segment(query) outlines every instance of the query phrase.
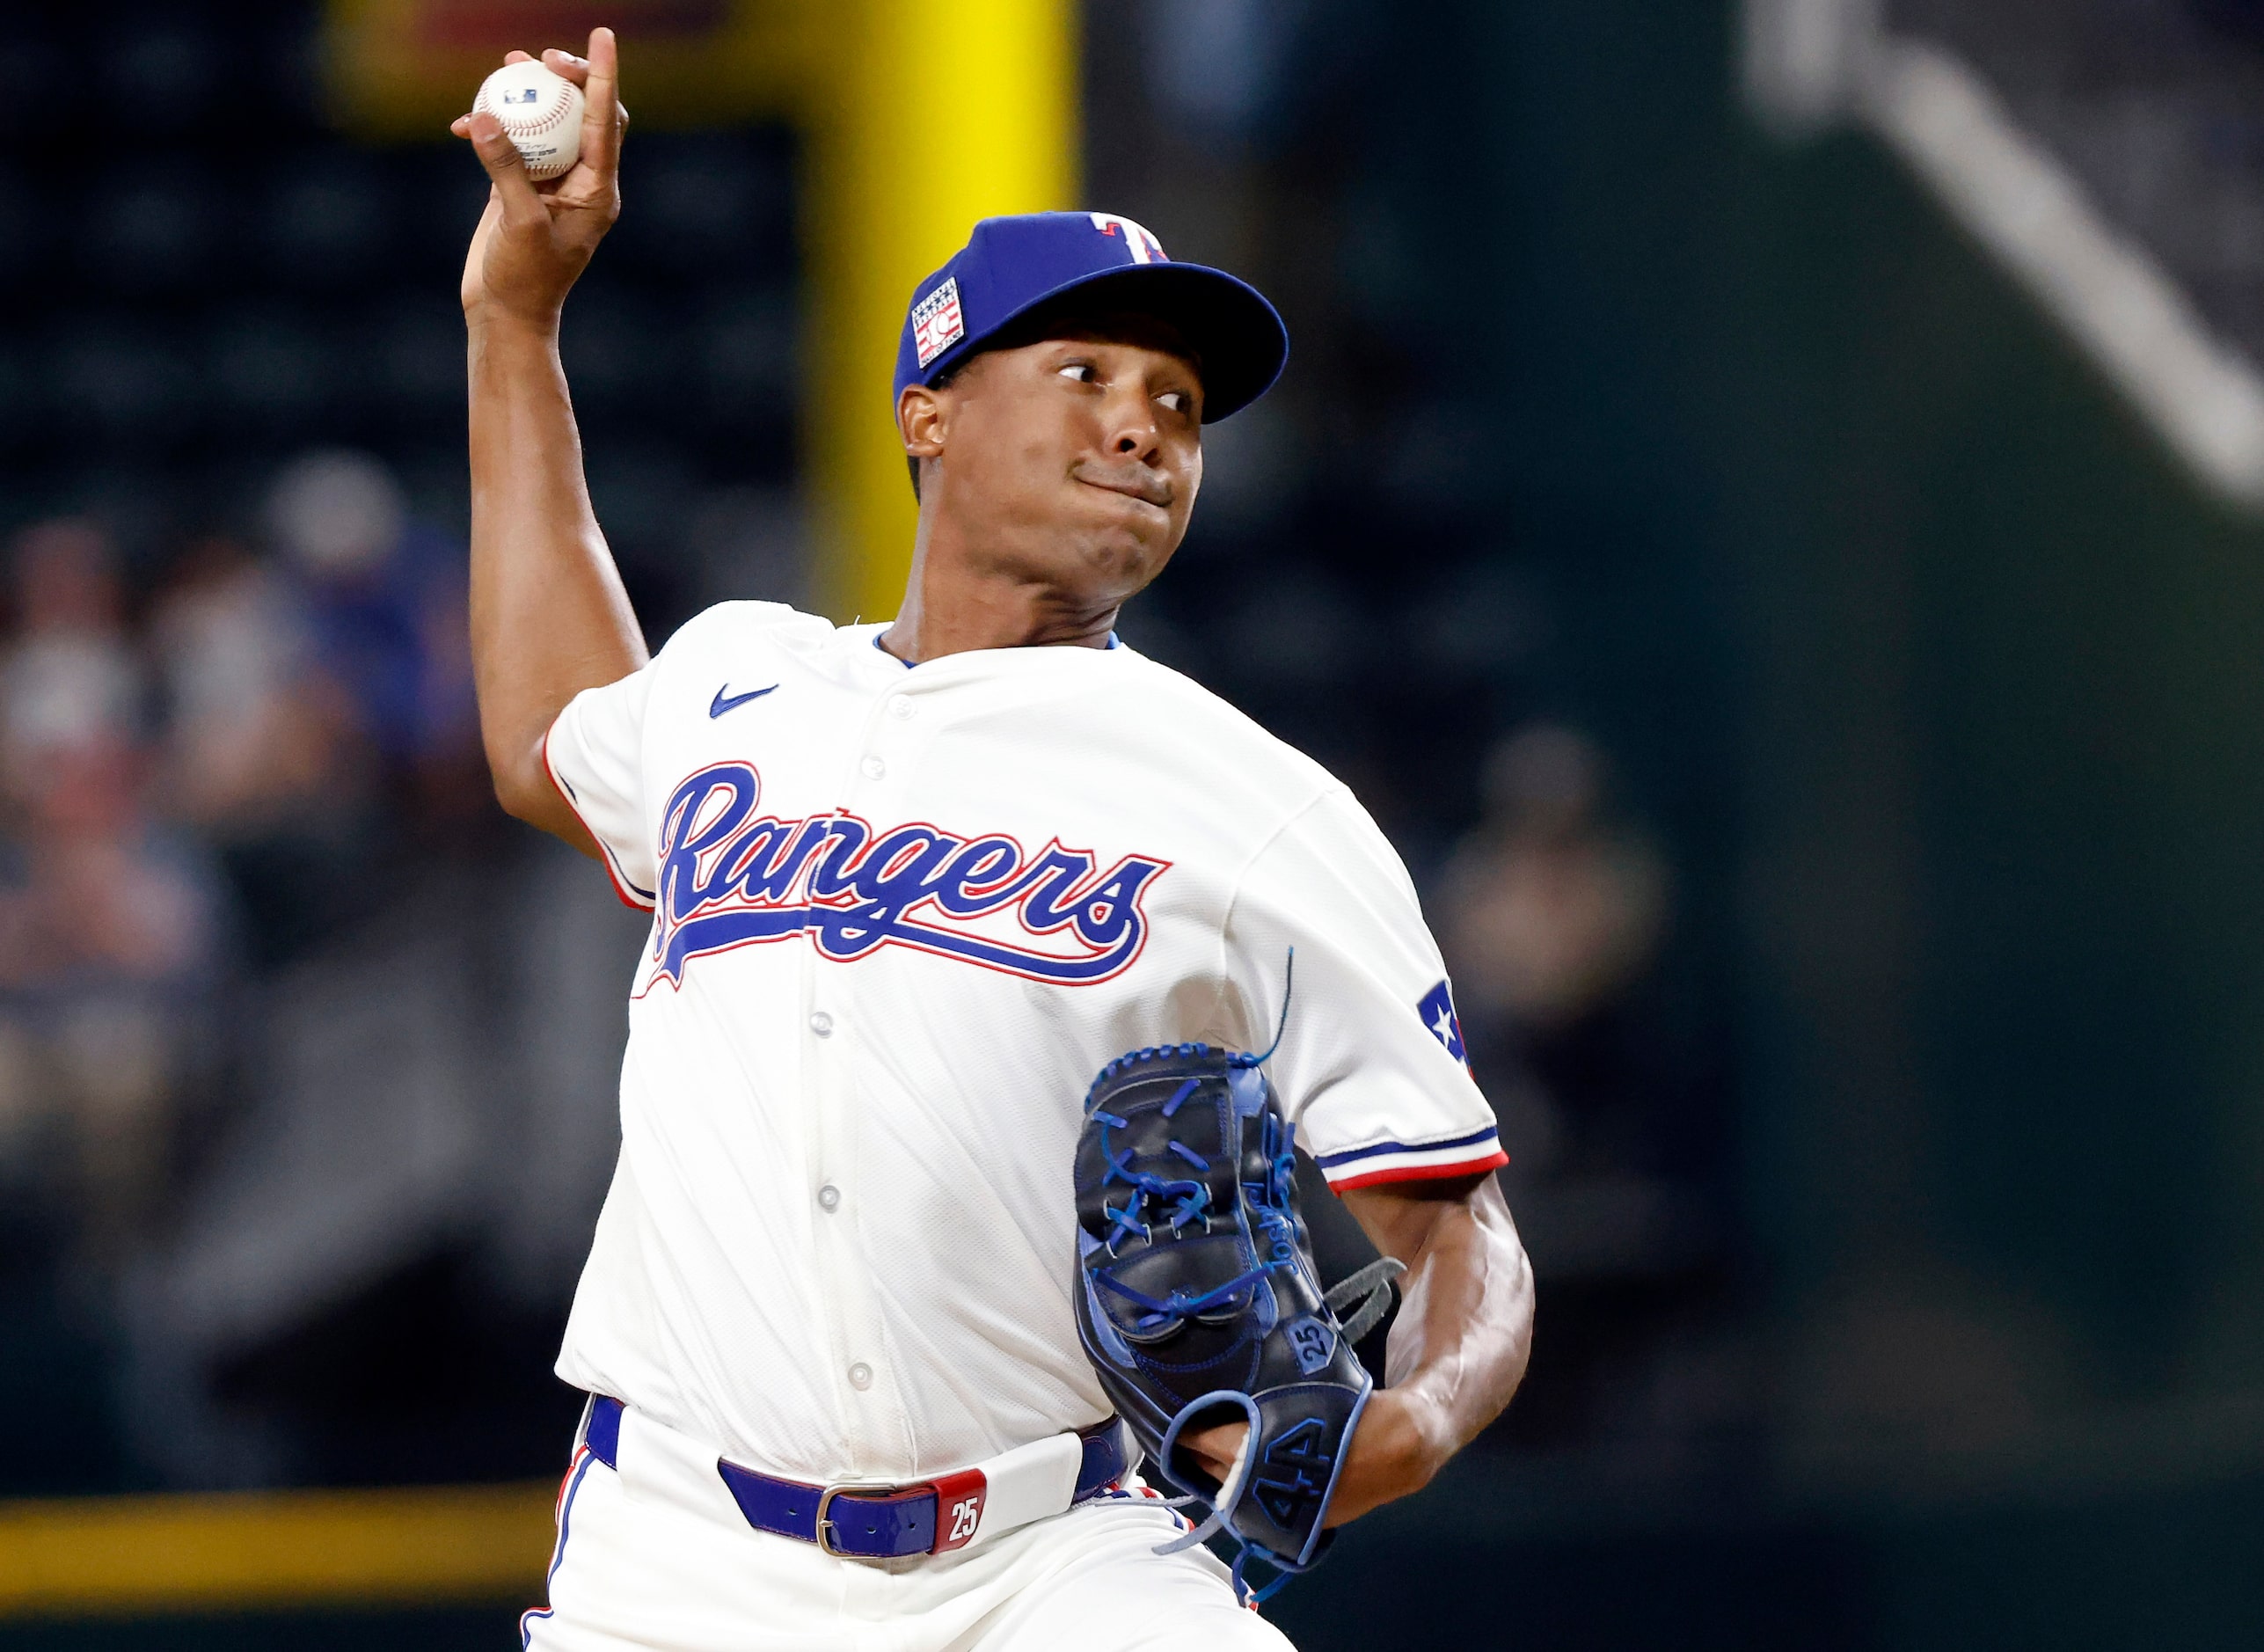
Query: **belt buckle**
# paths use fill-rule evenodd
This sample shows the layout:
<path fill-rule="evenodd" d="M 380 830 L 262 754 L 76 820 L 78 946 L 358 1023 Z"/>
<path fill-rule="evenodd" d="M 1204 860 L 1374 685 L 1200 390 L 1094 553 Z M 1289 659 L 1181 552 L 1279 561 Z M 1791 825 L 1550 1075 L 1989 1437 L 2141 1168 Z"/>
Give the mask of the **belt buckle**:
<path fill-rule="evenodd" d="M 815 1517 L 814 1539 L 822 1553 L 832 1557 L 863 1561 L 881 1561 L 904 1557 L 857 1553 L 836 1548 L 831 1540 L 832 1524 L 828 1515 L 834 1500 L 840 1495 L 880 1495 L 893 1496 L 920 1487 L 908 1487 L 891 1482 L 844 1482 L 827 1486 L 822 1492 Z"/>

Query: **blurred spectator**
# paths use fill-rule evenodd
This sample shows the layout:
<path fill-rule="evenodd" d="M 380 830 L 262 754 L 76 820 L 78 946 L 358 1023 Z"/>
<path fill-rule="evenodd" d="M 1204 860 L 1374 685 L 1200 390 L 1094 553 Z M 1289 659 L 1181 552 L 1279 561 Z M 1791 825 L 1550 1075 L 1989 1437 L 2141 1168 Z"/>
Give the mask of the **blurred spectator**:
<path fill-rule="evenodd" d="M 1604 761 L 1588 738 L 1567 727 L 1537 723 L 1508 737 L 1490 756 L 1483 773 L 1486 820 L 1459 848 L 1449 873 L 1451 945 L 1457 956 L 1457 985 L 1464 1012 L 1502 1014 L 1536 1030 L 1560 1027 L 1584 1014 L 1647 965 L 1656 950 L 1665 916 L 1667 885 L 1663 863 L 1648 840 L 1603 818 Z"/>
<path fill-rule="evenodd" d="M 1661 1397 L 1691 1385 L 1716 1297 L 1712 1115 L 1676 1064 L 1672 1033 L 1652 985 L 1668 915 L 1670 886 L 1663 857 L 1647 835 L 1616 819 L 1607 802 L 1607 763 L 1591 739 L 1568 727 L 1541 722 L 1515 732 L 1494 749 L 1483 771 L 1486 817 L 1456 850 L 1443 877 L 1441 931 L 1473 1064 L 1498 1108 L 1518 1221 L 1550 1300 L 1550 1334 L 1501 1437 L 1506 1443 L 1558 1448 L 1661 1427 L 1712 1426 Z"/>
<path fill-rule="evenodd" d="M 88 521 L 60 520 L 35 525 L 17 541 L 12 568 L 16 635 L 0 661 L 0 755 L 11 793 L 21 800 L 35 790 L 46 756 L 54 749 L 99 742 L 131 742 L 139 734 L 143 687 L 140 665 L 125 632 L 115 552 L 103 531 Z"/>
<path fill-rule="evenodd" d="M 284 822 L 334 817 L 353 808 L 360 765 L 351 760 L 358 728 L 354 707 L 335 678 L 318 664 L 311 617 L 299 594 L 230 540 L 212 537 L 184 556 L 154 614 L 151 629 L 170 712 L 164 795 L 172 812 L 223 845 L 256 839 Z"/>
<path fill-rule="evenodd" d="M 91 1250 L 111 1261 L 146 1223 L 162 1190 L 171 1103 L 196 1055 L 199 1003 L 215 975 L 217 923 L 212 885 L 190 851 L 157 835 L 142 808 L 136 754 L 120 740 L 99 735 L 46 749 L 25 809 L 22 841 L 0 879 L 0 1153 L 35 1157 L 42 1135 L 57 1129 L 66 1141 Z"/>
<path fill-rule="evenodd" d="M 372 850 L 376 799 L 358 709 L 318 651 L 314 617 L 300 590 L 230 540 L 215 537 L 193 546 L 178 565 L 153 614 L 151 632 L 169 713 L 161 792 L 168 814 L 195 830 L 222 857 L 243 907 L 252 962 L 272 965 L 326 933 L 352 907 L 352 895 Z"/>
<path fill-rule="evenodd" d="M 1483 1070 L 1491 1060 L 1530 1069 L 1546 1094 L 1523 1100 L 1545 1117 L 1505 1121 L 1514 1152 L 1522 1144 L 1526 1169 L 1538 1169 L 1574 1114 L 1595 1114 L 1625 1100 L 1606 1093 L 1616 1081 L 1592 1056 L 1610 1010 L 1654 958 L 1663 932 L 1669 894 L 1665 864 L 1649 839 L 1606 816 L 1603 757 L 1588 737 L 1566 727 L 1536 723 L 1509 736 L 1491 754 L 1484 771 L 1486 817 L 1457 850 L 1443 876 L 1442 937 L 1474 1061 Z"/>
<path fill-rule="evenodd" d="M 307 455 L 285 469 L 274 486 L 267 505 L 268 529 L 304 582 L 314 635 L 323 663 L 345 690 L 364 735 L 392 770 L 408 782 L 419 808 L 429 815 L 453 820 L 484 807 L 486 795 L 471 675 L 464 552 L 442 536 L 410 520 L 400 486 L 383 464 L 367 454 L 336 450 Z"/>

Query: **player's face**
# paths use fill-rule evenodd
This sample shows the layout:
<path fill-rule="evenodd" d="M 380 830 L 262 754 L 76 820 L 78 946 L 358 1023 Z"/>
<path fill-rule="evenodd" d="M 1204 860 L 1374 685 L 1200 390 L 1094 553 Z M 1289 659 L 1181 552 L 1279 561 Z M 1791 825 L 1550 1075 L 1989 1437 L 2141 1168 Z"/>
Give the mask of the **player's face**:
<path fill-rule="evenodd" d="M 938 390 L 933 464 L 924 467 L 923 492 L 998 569 L 1071 590 L 1096 604 L 1122 601 L 1160 574 L 1184 535 L 1201 476 L 1200 376 L 1173 335 L 1152 323 L 1059 327 L 1040 341 L 980 355 L 948 385 Z"/>

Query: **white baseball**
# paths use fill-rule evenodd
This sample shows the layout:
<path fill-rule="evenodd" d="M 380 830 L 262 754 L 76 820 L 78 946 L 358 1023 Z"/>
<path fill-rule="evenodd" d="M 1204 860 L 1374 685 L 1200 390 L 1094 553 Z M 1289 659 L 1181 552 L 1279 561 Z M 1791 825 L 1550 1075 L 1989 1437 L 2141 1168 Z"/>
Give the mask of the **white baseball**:
<path fill-rule="evenodd" d="M 530 179 L 542 181 L 560 176 L 574 164 L 579 153 L 585 106 L 584 92 L 578 86 L 534 60 L 504 66 L 486 78 L 474 101 L 473 110 L 494 115 L 516 148 Z"/>

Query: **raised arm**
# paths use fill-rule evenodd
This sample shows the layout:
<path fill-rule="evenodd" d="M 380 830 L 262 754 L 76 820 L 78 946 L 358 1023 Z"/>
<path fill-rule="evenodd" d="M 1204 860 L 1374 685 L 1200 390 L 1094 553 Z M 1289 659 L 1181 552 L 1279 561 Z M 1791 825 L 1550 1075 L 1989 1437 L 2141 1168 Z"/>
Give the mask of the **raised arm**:
<path fill-rule="evenodd" d="M 499 121 L 485 113 L 458 119 L 452 129 L 471 142 L 491 179 L 491 196 L 468 252 L 461 291 L 468 328 L 471 493 L 471 634 L 483 739 L 498 799 L 508 812 L 595 855 L 595 844 L 550 781 L 541 749 L 551 724 L 576 693 L 625 677 L 647 662 L 646 644 L 588 500 L 578 434 L 558 346 L 565 296 L 618 214 L 617 163 L 627 117 L 618 100 L 617 46 L 610 29 L 592 31 L 587 60 L 553 50 L 544 53 L 544 65 L 584 86 L 587 113 L 577 164 L 554 182 L 532 183 Z"/>

